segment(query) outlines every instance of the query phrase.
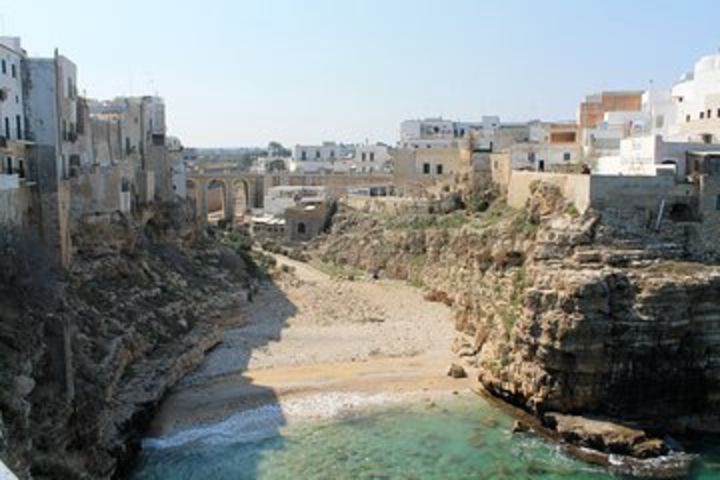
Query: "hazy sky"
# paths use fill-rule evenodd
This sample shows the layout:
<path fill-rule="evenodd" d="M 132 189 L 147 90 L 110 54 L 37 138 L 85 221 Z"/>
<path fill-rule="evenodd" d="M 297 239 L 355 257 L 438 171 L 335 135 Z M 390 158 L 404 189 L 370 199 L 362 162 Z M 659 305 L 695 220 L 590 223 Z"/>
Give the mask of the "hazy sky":
<path fill-rule="evenodd" d="M 652 79 L 656 86 L 668 86 L 700 56 L 720 48 L 720 1 L 522 0 L 255 0 L 0 0 L 1 27 L 5 35 L 20 35 L 29 55 L 50 56 L 55 46 L 79 65 L 79 86 L 90 97 L 109 98 L 117 95 L 158 93 L 166 99 L 170 131 L 190 146 L 263 145 L 273 139 L 289 144 L 318 142 L 323 140 L 396 142 L 400 120 L 429 116 L 474 120 L 485 114 L 498 114 L 503 120 L 572 119 L 584 94 L 604 89 L 646 88 Z"/>

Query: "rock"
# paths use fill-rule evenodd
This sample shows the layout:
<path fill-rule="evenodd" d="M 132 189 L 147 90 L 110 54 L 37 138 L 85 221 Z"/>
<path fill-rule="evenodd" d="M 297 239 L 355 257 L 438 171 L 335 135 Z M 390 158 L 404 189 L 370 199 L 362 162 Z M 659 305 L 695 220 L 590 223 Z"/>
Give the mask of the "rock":
<path fill-rule="evenodd" d="M 544 417 L 545 424 L 552 427 L 560 436 L 565 441 L 574 445 L 590 448 L 603 452 L 629 455 L 633 455 L 637 452 L 643 454 L 645 459 L 654 451 L 668 451 L 661 439 L 649 439 L 644 431 L 631 428 L 608 421 L 591 419 L 579 416 L 565 415 L 554 413 L 547 413 Z"/>
<path fill-rule="evenodd" d="M 14 378 L 14 394 L 20 397 L 27 397 L 34 389 L 36 384 L 35 380 L 27 376 L 23 375 L 20 375 Z"/>
<path fill-rule="evenodd" d="M 655 438 L 654 439 L 650 439 L 633 446 L 632 451 L 632 456 L 638 458 L 642 458 L 642 459 L 659 457 L 659 456 L 667 454 L 670 450 L 663 440 Z"/>
<path fill-rule="evenodd" d="M 462 378 L 466 378 L 467 374 L 464 368 L 461 366 L 457 364 L 453 364 L 449 367 L 447 375 L 453 378 L 459 379 Z"/>
<path fill-rule="evenodd" d="M 519 420 L 516 420 L 513 425 L 512 430 L 511 428 L 512 433 L 522 433 L 527 432 L 531 429 L 530 428 L 527 424 Z"/>

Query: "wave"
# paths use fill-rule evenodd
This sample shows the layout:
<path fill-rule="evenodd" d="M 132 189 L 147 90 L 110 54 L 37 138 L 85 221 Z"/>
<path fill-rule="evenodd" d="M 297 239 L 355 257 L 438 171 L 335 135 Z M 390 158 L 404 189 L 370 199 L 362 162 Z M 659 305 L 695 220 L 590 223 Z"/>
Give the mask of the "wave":
<path fill-rule="evenodd" d="M 144 439 L 142 446 L 147 449 L 160 449 L 175 448 L 190 443 L 199 442 L 210 445 L 255 442 L 278 435 L 280 428 L 287 424 L 289 420 L 316 419 L 325 419 L 339 417 L 361 409 L 398 404 L 410 395 L 390 394 L 369 394 L 336 392 L 293 398 L 236 413 L 217 423 L 197 426 L 162 437 L 152 437 Z"/>

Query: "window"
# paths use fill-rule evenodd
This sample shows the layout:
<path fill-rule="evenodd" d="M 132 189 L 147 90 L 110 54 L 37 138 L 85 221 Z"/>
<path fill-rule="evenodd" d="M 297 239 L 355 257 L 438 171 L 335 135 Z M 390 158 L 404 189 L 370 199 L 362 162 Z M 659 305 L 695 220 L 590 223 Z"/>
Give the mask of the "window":
<path fill-rule="evenodd" d="M 372 162 L 374 161 L 374 152 L 370 152 L 369 155 L 369 161 Z"/>
<path fill-rule="evenodd" d="M 720 195 L 717 195 L 716 198 L 716 210 L 720 210 Z"/>
<path fill-rule="evenodd" d="M 330 158 L 335 158 L 335 151 L 333 150 L 331 150 L 330 154 Z"/>
<path fill-rule="evenodd" d="M 298 234 L 305 234 L 306 232 L 306 227 L 305 223 L 301 222 L 299 224 L 298 222 L 297 230 Z"/>
<path fill-rule="evenodd" d="M 4 59 L 2 59 L 0 63 L 2 74 L 6 74 L 7 72 L 7 67 L 6 60 Z"/>
<path fill-rule="evenodd" d="M 22 139 L 22 122 L 21 117 L 20 115 L 16 115 L 16 132 L 17 138 L 18 140 Z"/>
<path fill-rule="evenodd" d="M 437 166 L 436 164 L 436 172 L 438 175 L 442 175 L 443 173 L 443 166 L 442 164 L 438 164 Z"/>
<path fill-rule="evenodd" d="M 16 66 L 15 64 L 11 64 L 11 74 L 12 78 L 16 78 L 17 76 Z"/>
<path fill-rule="evenodd" d="M 361 154 L 361 161 L 364 162 L 366 161 L 366 154 L 367 153 L 363 152 Z"/>
<path fill-rule="evenodd" d="M 4 121 L 5 137 L 6 139 L 10 139 L 10 121 L 8 117 L 5 117 Z"/>
<path fill-rule="evenodd" d="M 307 152 L 303 150 L 301 153 L 301 160 L 303 161 L 307 160 Z"/>
<path fill-rule="evenodd" d="M 320 159 L 321 155 L 320 151 L 318 150 L 314 153 L 316 153 L 315 157 L 317 158 L 315 159 Z"/>
<path fill-rule="evenodd" d="M 686 116 L 686 122 L 690 122 L 691 121 L 691 117 L 688 113 Z"/>
<path fill-rule="evenodd" d="M 12 174 L 13 172 L 12 158 L 10 157 L 6 157 L 6 173 L 8 174 Z"/>
<path fill-rule="evenodd" d="M 705 133 L 701 135 L 701 136 L 703 143 L 708 144 L 712 143 L 712 134 L 706 133 Z"/>
<path fill-rule="evenodd" d="M 719 109 L 718 107 L 716 116 L 719 118 L 720 118 L 720 107 Z"/>
<path fill-rule="evenodd" d="M 563 160 L 566 161 L 570 161 L 571 159 L 571 154 L 570 152 L 567 152 L 563 153 Z"/>
<path fill-rule="evenodd" d="M 704 119 L 704 112 L 700 112 L 699 117 L 700 119 Z"/>
<path fill-rule="evenodd" d="M 423 174 L 430 174 L 431 167 L 429 163 L 424 163 L 423 166 Z"/>

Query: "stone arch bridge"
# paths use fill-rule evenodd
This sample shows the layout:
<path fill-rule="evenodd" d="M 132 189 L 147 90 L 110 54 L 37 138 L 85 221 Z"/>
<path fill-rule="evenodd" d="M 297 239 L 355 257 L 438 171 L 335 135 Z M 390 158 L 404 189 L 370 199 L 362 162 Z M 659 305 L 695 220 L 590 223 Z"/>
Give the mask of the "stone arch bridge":
<path fill-rule="evenodd" d="M 234 221 L 236 215 L 245 213 L 254 208 L 262 207 L 264 191 L 263 185 L 264 179 L 263 175 L 253 174 L 245 172 L 222 171 L 216 172 L 205 171 L 203 172 L 188 172 L 187 177 L 188 196 L 194 200 L 196 216 L 196 220 L 203 224 L 207 222 L 208 214 L 208 193 L 211 188 L 220 188 L 222 200 L 222 218 L 226 221 Z"/>
<path fill-rule="evenodd" d="M 208 191 L 212 188 L 222 188 L 222 218 L 227 221 L 234 221 L 236 216 L 264 206 L 264 195 L 269 188 L 277 186 L 325 186 L 331 195 L 338 195 L 346 192 L 348 187 L 369 187 L 380 186 L 387 187 L 394 184 L 392 175 L 384 174 L 302 174 L 287 173 L 257 174 L 234 170 L 220 170 L 216 171 L 204 170 L 205 171 L 187 173 L 188 195 L 194 199 L 196 218 L 200 224 L 206 224 L 208 216 Z"/>

